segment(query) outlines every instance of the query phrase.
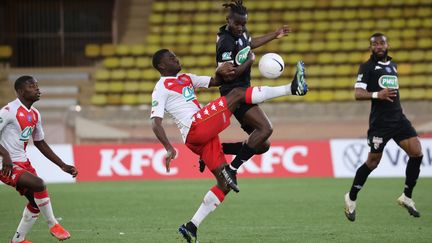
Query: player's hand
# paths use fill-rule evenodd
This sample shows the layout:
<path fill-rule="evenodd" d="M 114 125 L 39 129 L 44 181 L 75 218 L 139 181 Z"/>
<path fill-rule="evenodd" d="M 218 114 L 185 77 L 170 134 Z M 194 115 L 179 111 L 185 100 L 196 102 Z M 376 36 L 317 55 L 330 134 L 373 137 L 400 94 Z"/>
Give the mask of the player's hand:
<path fill-rule="evenodd" d="M 250 61 L 254 62 L 256 57 L 253 51 L 251 49 L 248 54 L 248 60 L 252 60 Z"/>
<path fill-rule="evenodd" d="M 65 172 L 71 174 L 73 177 L 74 178 L 78 175 L 78 171 L 77 170 L 74 166 L 66 164 L 65 164 L 60 168 Z"/>
<path fill-rule="evenodd" d="M 224 62 L 217 68 L 216 73 L 216 74 L 221 76 L 223 80 L 228 81 L 230 81 L 234 79 L 235 77 L 235 68 L 232 62 Z"/>
<path fill-rule="evenodd" d="M 276 39 L 282 38 L 283 37 L 287 35 L 292 32 L 292 29 L 287 25 L 283 25 L 282 27 L 277 30 L 276 30 L 275 34 L 276 32 Z"/>
<path fill-rule="evenodd" d="M 171 172 L 170 171 L 170 166 L 171 160 L 172 160 L 176 157 L 177 153 L 175 149 L 171 147 L 172 148 L 167 149 L 167 152 L 165 160 L 166 170 L 167 173 Z"/>
<path fill-rule="evenodd" d="M 12 176 L 13 168 L 13 164 L 10 158 L 8 157 L 3 157 L 2 167 L 1 174 L 3 176 L 8 178 Z"/>
<path fill-rule="evenodd" d="M 393 89 L 385 88 L 378 92 L 378 98 L 383 100 L 387 100 L 391 102 L 393 102 L 393 98 L 397 97 L 397 89 Z"/>

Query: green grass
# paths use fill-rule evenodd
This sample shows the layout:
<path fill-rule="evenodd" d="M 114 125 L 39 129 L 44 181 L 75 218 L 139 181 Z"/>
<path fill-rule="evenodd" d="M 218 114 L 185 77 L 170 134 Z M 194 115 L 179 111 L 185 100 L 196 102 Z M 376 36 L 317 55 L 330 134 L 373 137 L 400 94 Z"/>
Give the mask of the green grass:
<path fill-rule="evenodd" d="M 403 179 L 398 179 L 369 179 L 364 189 L 359 195 L 356 222 L 347 221 L 343 213 L 343 196 L 351 184 L 351 179 L 240 179 L 241 193 L 228 195 L 223 204 L 202 223 L 199 230 L 200 242 L 321 242 L 432 242 L 432 178 L 420 178 L 414 194 L 417 207 L 422 214 L 421 218 L 414 218 L 408 215 L 407 211 L 397 205 L 396 198 L 401 194 Z M 72 238 L 66 242 L 90 243 L 107 242 L 135 243 L 140 242 L 182 242 L 176 230 L 179 225 L 189 220 L 199 205 L 204 195 L 213 184 L 212 180 L 191 180 L 177 181 L 114 182 L 67 184 L 52 184 L 48 185 L 56 216 L 62 218 L 61 224 L 71 232 Z M 9 242 L 19 222 L 25 202 L 12 188 L 0 185 L 0 243 Z M 35 243 L 57 242 L 48 233 L 48 229 L 41 216 L 27 238 Z"/>

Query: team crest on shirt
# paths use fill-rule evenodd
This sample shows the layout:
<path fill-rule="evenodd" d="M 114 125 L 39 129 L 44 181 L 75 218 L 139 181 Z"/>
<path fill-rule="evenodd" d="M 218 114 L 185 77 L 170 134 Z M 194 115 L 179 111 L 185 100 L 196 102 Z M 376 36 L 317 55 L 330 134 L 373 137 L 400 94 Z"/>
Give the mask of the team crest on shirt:
<path fill-rule="evenodd" d="M 28 122 L 32 122 L 33 118 L 32 115 L 29 114 L 27 117 Z"/>
<path fill-rule="evenodd" d="M 385 69 L 387 73 L 392 73 L 392 69 L 390 67 L 386 67 Z"/>
<path fill-rule="evenodd" d="M 384 75 L 379 78 L 378 83 L 381 88 L 386 88 L 399 89 L 398 80 L 397 76 L 391 75 Z"/>

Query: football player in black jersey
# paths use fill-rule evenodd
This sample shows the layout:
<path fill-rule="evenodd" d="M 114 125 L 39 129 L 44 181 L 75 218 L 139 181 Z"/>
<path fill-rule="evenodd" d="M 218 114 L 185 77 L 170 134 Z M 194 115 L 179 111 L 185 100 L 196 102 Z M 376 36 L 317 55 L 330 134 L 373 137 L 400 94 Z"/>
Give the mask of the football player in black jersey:
<path fill-rule="evenodd" d="M 251 67 L 255 58 L 248 58 L 249 53 L 253 54 L 252 49 L 259 47 L 275 39 L 282 38 L 292 31 L 286 24 L 275 31 L 260 37 L 252 38 L 245 27 L 248 19 L 247 10 L 243 5 L 241 0 L 236 0 L 230 3 L 222 4 L 228 11 L 227 24 L 221 27 L 217 35 L 216 58 L 218 66 L 225 62 L 232 62 L 236 68 L 234 77 L 230 79 L 225 79 L 220 88 L 221 97 L 227 94 L 236 87 L 250 87 L 250 78 Z M 261 154 L 267 151 L 270 146 L 269 138 L 273 131 L 272 125 L 263 110 L 257 105 L 241 104 L 234 113 L 235 117 L 240 123 L 244 131 L 248 133 L 249 137 L 246 142 L 232 143 L 223 143 L 224 154 L 235 154 L 236 156 L 231 164 L 226 167 L 222 172 L 225 177 L 233 189 L 238 187 L 236 185 L 236 171 L 241 165 L 255 154 Z M 293 95 L 305 95 L 307 91 L 307 85 L 304 76 L 304 65 L 301 61 L 297 63 L 297 68 L 296 77 L 293 81 L 290 88 Z"/>
<path fill-rule="evenodd" d="M 412 192 L 420 173 L 420 168 L 423 158 L 421 145 L 418 137 L 416 131 L 403 113 L 401 106 L 398 88 L 397 65 L 388 54 L 388 44 L 387 37 L 381 33 L 374 33 L 370 39 L 370 49 L 372 53 L 368 61 L 360 65 L 356 84 L 355 85 L 355 96 L 356 100 L 371 100 L 371 110 L 369 120 L 369 129 L 367 135 L 368 142 L 370 149 L 366 162 L 358 168 L 349 193 L 345 194 L 345 214 L 349 221 L 355 221 L 355 213 L 357 194 L 363 186 L 369 175 L 378 165 L 381 159 L 384 147 L 391 138 L 406 152 L 409 157 L 406 169 L 406 177 L 404 190 L 401 196 L 396 201 L 408 210 L 409 214 L 418 218 L 420 214 L 415 207 L 412 197 Z"/>

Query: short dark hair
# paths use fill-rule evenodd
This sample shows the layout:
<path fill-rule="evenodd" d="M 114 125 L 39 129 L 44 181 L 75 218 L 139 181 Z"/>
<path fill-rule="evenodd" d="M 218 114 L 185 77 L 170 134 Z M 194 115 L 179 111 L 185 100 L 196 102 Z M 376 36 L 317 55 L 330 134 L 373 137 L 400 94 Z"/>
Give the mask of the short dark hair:
<path fill-rule="evenodd" d="M 372 38 L 379 37 L 385 37 L 386 40 L 388 40 L 387 35 L 386 37 L 383 33 L 378 32 L 374 33 L 374 34 L 370 36 L 370 41 Z"/>
<path fill-rule="evenodd" d="M 160 60 L 165 53 L 170 51 L 167 49 L 161 49 L 157 51 L 153 54 L 152 61 L 152 63 L 153 67 L 157 70 L 159 70 L 158 65 L 160 64 Z"/>
<path fill-rule="evenodd" d="M 17 91 L 23 88 L 23 87 L 27 81 L 35 79 L 31 76 L 25 75 L 24 76 L 20 76 L 15 82 L 14 85 L 14 89 Z"/>
<path fill-rule="evenodd" d="M 247 10 L 245 6 L 243 6 L 243 1 L 241 0 L 232 0 L 232 2 L 231 3 L 227 3 L 223 4 L 224 8 L 226 8 L 230 9 L 230 13 L 236 13 L 241 15 L 245 15 L 247 14 Z"/>

